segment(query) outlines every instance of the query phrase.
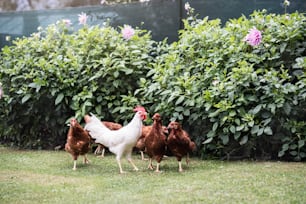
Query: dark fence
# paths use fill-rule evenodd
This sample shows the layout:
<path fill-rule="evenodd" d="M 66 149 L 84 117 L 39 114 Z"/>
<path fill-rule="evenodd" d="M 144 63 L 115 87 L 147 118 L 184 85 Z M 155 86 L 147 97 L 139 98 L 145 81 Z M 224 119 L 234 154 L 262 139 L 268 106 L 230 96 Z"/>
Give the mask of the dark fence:
<path fill-rule="evenodd" d="M 106 6 L 100 5 L 75 8 L 69 8 L 57 10 L 30 11 L 16 12 L 0 13 L 0 48 L 9 43 L 6 39 L 6 36 L 13 38 L 24 36 L 28 36 L 32 33 L 37 31 L 37 27 L 41 26 L 44 27 L 57 21 L 63 19 L 70 19 L 76 29 L 79 27 L 78 22 L 78 14 L 84 12 L 90 16 L 89 24 L 93 25 L 102 24 L 108 20 L 112 26 L 120 26 L 128 24 L 134 27 L 138 27 L 152 31 L 152 38 L 157 41 L 167 38 L 169 43 L 178 40 L 178 30 L 182 28 L 181 19 L 186 17 L 186 13 L 184 9 L 184 5 L 187 1 L 183 0 L 152 0 L 144 3 L 121 4 Z M 199 19 L 209 15 L 209 19 L 220 18 L 224 24 L 227 19 L 239 17 L 243 14 L 247 16 L 255 10 L 260 10 L 265 9 L 270 13 L 284 13 L 283 0 L 194 0 L 188 1 L 198 15 Z M 302 12 L 306 12 L 306 0 L 292 0 L 290 5 L 286 11 L 290 13 L 297 11 Z"/>

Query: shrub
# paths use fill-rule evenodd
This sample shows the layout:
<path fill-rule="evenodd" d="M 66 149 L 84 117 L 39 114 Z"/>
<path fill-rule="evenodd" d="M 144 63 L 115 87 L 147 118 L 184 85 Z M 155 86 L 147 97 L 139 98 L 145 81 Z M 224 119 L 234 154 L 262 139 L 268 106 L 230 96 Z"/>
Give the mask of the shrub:
<path fill-rule="evenodd" d="M 248 157 L 249 158 L 266 157 L 275 159 L 279 157 L 301 159 L 306 157 L 305 107 L 305 42 L 306 32 L 305 17 L 301 14 L 297 13 L 282 15 L 268 14 L 264 12 L 254 12 L 249 19 L 244 16 L 237 19 L 229 20 L 224 27 L 220 26 L 220 20 L 197 19 L 193 17 L 184 20 L 184 30 L 180 30 L 180 39 L 169 46 L 168 52 L 160 56 L 147 76 L 148 80 L 143 80 L 141 89 L 136 92 L 145 94 L 147 101 L 155 102 L 151 105 L 155 111 L 163 112 L 166 118 L 183 121 L 186 128 L 191 130 L 191 134 L 198 144 L 202 144 L 202 154 L 228 158 L 236 156 L 240 158 Z M 262 32 L 261 44 L 255 46 L 249 45 L 244 39 L 250 30 L 255 28 Z"/>
<path fill-rule="evenodd" d="M 131 114 L 126 114 L 126 110 L 131 110 L 138 102 L 130 97 L 138 85 L 140 78 L 145 76 L 153 59 L 154 43 L 151 39 L 150 33 L 144 30 L 136 29 L 130 39 L 124 39 L 119 29 L 105 25 L 105 27 L 84 25 L 81 29 L 74 31 L 64 20 L 40 30 L 29 37 L 25 37 L 14 41 L 13 46 L 2 48 L 0 76 L 4 91 L 4 98 L 0 102 L 1 108 L 0 112 L 1 118 L 5 118 L 1 124 L 1 140 L 19 146 L 27 148 L 49 148 L 65 141 L 67 129 L 64 124 L 72 115 L 80 121 L 85 114 L 92 112 L 107 120 L 114 120 L 122 122 L 131 118 Z"/>
<path fill-rule="evenodd" d="M 198 150 L 202 157 L 235 158 L 261 158 L 305 160 L 306 156 L 306 115 L 306 78 L 305 74 L 306 64 L 306 20 L 304 15 L 298 13 L 279 15 L 262 12 L 253 12 L 250 18 L 243 16 L 237 19 L 231 19 L 222 27 L 219 19 L 211 20 L 207 18 L 201 19 L 191 16 L 184 20 L 184 29 L 179 31 L 180 37 L 178 41 L 169 45 L 166 41 L 156 42 L 152 40 L 149 32 L 127 26 L 117 29 L 107 26 L 87 26 L 83 20 L 84 27 L 74 32 L 64 20 L 41 30 L 30 37 L 15 40 L 12 46 L 3 48 L 1 53 L 0 76 L 5 95 L 0 101 L 0 117 L 5 119 L 0 124 L 1 142 L 10 142 L 14 145 L 30 148 L 47 148 L 65 142 L 67 128 L 63 126 L 72 115 L 81 120 L 85 113 L 93 112 L 105 119 L 124 123 L 132 117 L 132 107 L 138 104 L 144 105 L 149 111 L 162 113 L 165 122 L 171 120 L 179 120 L 199 146 Z M 188 8 L 188 13 L 193 15 L 193 8 Z M 128 29 L 120 34 L 121 29 Z"/>

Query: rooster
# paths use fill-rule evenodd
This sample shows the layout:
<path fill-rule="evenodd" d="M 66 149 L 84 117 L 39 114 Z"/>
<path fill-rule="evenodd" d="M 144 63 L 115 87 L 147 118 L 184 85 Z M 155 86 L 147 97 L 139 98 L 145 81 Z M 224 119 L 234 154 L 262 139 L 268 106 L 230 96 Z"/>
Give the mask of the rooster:
<path fill-rule="evenodd" d="M 166 149 L 166 137 L 163 131 L 161 117 L 159 113 L 155 113 L 152 118 L 154 122 L 153 123 L 152 128 L 149 134 L 146 136 L 145 141 L 145 145 L 146 151 L 149 157 L 149 163 L 148 168 L 152 170 L 153 170 L 152 160 L 155 159 L 157 162 L 157 164 L 155 172 L 160 172 L 159 168 L 160 164 L 161 161 L 165 153 Z"/>
<path fill-rule="evenodd" d="M 189 161 L 189 152 L 195 151 L 196 147 L 195 143 L 191 141 L 189 135 L 186 131 L 182 129 L 182 126 L 177 122 L 173 121 L 169 123 L 168 128 L 170 131 L 167 141 L 167 146 L 174 156 L 176 157 L 179 164 L 179 172 L 183 172 L 181 161 L 182 157 L 186 156 L 186 162 L 188 165 Z"/>
<path fill-rule="evenodd" d="M 122 126 L 121 124 L 107 121 L 102 121 L 102 122 L 105 126 L 111 130 L 117 130 L 123 127 Z M 105 152 L 105 148 L 102 144 L 98 144 L 98 146 L 95 151 L 94 154 L 97 154 L 101 152 L 100 158 L 101 156 L 103 159 Z M 86 118 L 87 118 L 87 116 L 83 117 Z"/>
<path fill-rule="evenodd" d="M 106 127 L 94 114 L 89 119 L 88 117 L 84 120 L 86 121 L 85 130 L 87 130 L 92 138 L 95 139 L 95 143 L 99 143 L 109 148 L 110 151 L 116 155 L 116 159 L 119 167 L 119 171 L 122 175 L 124 172 L 121 165 L 121 159 L 125 154 L 128 161 L 133 167 L 135 171 L 139 170 L 133 162 L 131 157 L 133 148 L 135 145 L 138 139 L 141 135 L 143 125 L 142 121 L 146 119 L 147 111 L 142 107 L 137 107 L 133 110 L 136 112 L 133 118 L 129 123 L 118 130 L 111 130 Z"/>
<path fill-rule="evenodd" d="M 84 163 L 89 163 L 89 161 L 86 156 L 86 154 L 89 150 L 90 142 L 90 138 L 88 134 L 78 122 L 74 117 L 70 121 L 70 127 L 67 136 L 67 140 L 65 146 L 65 150 L 71 154 L 74 161 L 73 170 L 76 170 L 76 162 L 80 154 L 84 156 Z"/>

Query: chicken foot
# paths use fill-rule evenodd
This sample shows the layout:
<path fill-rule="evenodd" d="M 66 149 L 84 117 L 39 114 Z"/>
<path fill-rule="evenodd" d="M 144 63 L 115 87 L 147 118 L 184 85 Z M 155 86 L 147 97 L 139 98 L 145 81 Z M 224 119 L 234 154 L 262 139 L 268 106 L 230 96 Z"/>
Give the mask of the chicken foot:
<path fill-rule="evenodd" d="M 126 159 L 129 161 L 129 162 L 133 167 L 135 171 L 139 171 L 139 170 L 133 162 L 131 158 Z"/>
<path fill-rule="evenodd" d="M 119 170 L 120 174 L 127 173 L 125 172 L 124 172 L 122 168 L 120 159 L 116 159 L 119 167 Z"/>
<path fill-rule="evenodd" d="M 147 159 L 145 158 L 144 153 L 143 151 L 140 151 L 141 156 L 141 160 L 145 161 L 149 159 Z"/>
<path fill-rule="evenodd" d="M 88 164 L 90 161 L 88 159 L 86 153 L 84 156 L 83 162 L 84 164 Z"/>
<path fill-rule="evenodd" d="M 123 171 L 121 164 L 121 162 L 122 161 L 118 160 L 117 161 L 119 168 L 120 175 L 121 174 L 123 174 L 127 172 Z M 128 158 L 129 164 L 130 162 L 133 167 L 135 171 L 139 171 L 139 170 L 136 166 L 132 161 L 133 160 L 129 159 Z"/>
<path fill-rule="evenodd" d="M 152 158 L 150 158 L 149 161 L 148 169 L 153 170 L 154 170 L 152 163 Z"/>

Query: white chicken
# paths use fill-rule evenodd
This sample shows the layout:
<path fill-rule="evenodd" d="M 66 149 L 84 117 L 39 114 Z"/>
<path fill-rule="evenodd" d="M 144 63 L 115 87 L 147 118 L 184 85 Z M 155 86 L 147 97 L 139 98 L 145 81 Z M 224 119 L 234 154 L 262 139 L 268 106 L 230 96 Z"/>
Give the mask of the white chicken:
<path fill-rule="evenodd" d="M 94 139 L 96 143 L 100 143 L 109 148 L 110 151 L 116 155 L 116 159 L 118 164 L 120 173 L 124 173 L 124 172 L 121 166 L 121 158 L 125 155 L 130 164 L 132 165 L 135 171 L 139 170 L 133 162 L 131 157 L 133 148 L 135 145 L 138 139 L 141 135 L 143 125 L 142 121 L 146 119 L 146 114 L 147 116 L 146 110 L 142 107 L 136 107 L 134 110 L 136 113 L 133 118 L 129 123 L 118 130 L 111 130 L 106 127 L 93 113 L 91 117 L 86 116 L 85 120 L 86 124 L 84 129 L 88 131 L 90 136 Z"/>

